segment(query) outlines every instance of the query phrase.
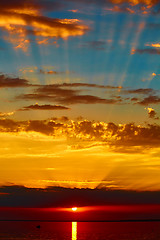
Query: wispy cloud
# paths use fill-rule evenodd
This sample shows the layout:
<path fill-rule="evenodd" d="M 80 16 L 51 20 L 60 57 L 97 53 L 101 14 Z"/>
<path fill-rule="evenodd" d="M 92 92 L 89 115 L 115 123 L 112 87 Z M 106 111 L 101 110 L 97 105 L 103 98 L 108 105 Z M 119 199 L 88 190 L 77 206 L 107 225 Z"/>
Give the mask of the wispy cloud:
<path fill-rule="evenodd" d="M 21 95 L 16 98 L 19 99 L 23 99 L 28 100 L 35 99 L 33 100 L 47 101 L 56 102 L 60 104 L 97 104 L 114 104 L 119 103 L 122 101 L 121 99 L 113 98 L 106 99 L 98 97 L 99 96 L 89 95 L 80 95 L 80 92 L 82 92 L 82 89 L 75 89 L 72 87 L 89 87 L 93 88 L 112 89 L 120 89 L 121 87 L 104 86 L 102 85 L 77 83 L 69 84 L 65 83 L 63 84 L 56 84 L 41 86 L 38 87 L 40 88 L 35 89 L 34 93 L 26 94 Z"/>
<path fill-rule="evenodd" d="M 80 47 L 91 48 L 97 50 L 105 50 L 107 46 L 107 42 L 103 41 L 99 41 L 101 40 L 97 41 L 89 41 L 84 43 L 80 45 Z"/>
<path fill-rule="evenodd" d="M 126 90 L 122 90 L 122 93 L 129 94 L 145 94 L 143 95 L 147 94 L 151 94 L 155 93 L 155 90 L 154 90 L 150 88 L 141 88 L 137 89 L 132 89 Z"/>
<path fill-rule="evenodd" d="M 34 105 L 32 105 L 26 106 L 18 110 L 19 111 L 35 110 L 68 110 L 69 108 L 64 106 L 58 105 L 49 105 L 51 104 L 40 105 L 37 103 Z"/>
<path fill-rule="evenodd" d="M 143 49 L 133 49 L 131 50 L 131 54 L 136 54 L 136 53 L 140 54 L 144 54 L 159 55 L 160 54 L 160 50 L 158 49 L 152 48 L 154 49 L 150 48 L 145 48 Z"/>
<path fill-rule="evenodd" d="M 157 96 L 151 95 L 138 102 L 137 103 L 141 105 L 146 105 L 146 106 L 150 104 L 156 104 L 160 103 L 160 98 Z"/>

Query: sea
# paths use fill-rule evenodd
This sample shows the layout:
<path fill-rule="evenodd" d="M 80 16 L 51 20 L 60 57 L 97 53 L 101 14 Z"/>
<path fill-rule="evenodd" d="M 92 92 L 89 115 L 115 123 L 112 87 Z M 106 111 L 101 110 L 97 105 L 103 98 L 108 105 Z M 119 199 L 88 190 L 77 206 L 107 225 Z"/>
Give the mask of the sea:
<path fill-rule="evenodd" d="M 0 239 L 7 240 L 68 240 L 160 240 L 160 222 L 155 221 L 147 222 L 49 222 L 37 221 L 39 222 L 33 221 L 0 221 Z"/>

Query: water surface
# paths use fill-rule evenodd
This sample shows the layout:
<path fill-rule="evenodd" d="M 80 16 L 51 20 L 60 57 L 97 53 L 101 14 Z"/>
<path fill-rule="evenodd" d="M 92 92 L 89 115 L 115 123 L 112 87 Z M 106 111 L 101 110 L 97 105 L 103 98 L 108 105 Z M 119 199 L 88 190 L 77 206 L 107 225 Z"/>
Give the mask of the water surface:
<path fill-rule="evenodd" d="M 0 239 L 7 240 L 39 240 L 37 239 L 44 240 L 156 240 L 160 239 L 160 222 L 13 222 L 15 221 L 4 222 L 0 221 Z M 36 227 L 40 224 L 40 228 Z"/>

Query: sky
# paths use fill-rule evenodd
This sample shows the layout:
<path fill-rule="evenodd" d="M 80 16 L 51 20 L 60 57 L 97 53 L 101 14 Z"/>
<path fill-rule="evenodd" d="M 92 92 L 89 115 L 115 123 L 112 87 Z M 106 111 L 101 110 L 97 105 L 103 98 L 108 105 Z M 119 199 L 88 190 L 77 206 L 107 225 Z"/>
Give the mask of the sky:
<path fill-rule="evenodd" d="M 144 206 L 143 213 L 136 214 L 136 217 L 160 217 L 160 203 L 158 199 L 160 192 L 160 112 L 159 108 L 160 100 L 160 17 L 160 0 L 23 0 L 8 0 L 0 3 L 0 133 L 0 211 L 6 212 L 9 207 L 13 210 L 19 208 L 55 208 L 70 207 L 75 204 L 80 207 L 95 206 L 108 210 L 107 206 L 114 205 L 113 212 L 115 207 L 122 207 L 120 212 L 127 211 L 129 205 L 132 213 L 140 204 Z M 125 217 L 135 217 L 133 214 L 129 214 Z M 14 215 L 7 213 L 7 218 Z M 101 213 L 98 219 L 103 218 Z"/>

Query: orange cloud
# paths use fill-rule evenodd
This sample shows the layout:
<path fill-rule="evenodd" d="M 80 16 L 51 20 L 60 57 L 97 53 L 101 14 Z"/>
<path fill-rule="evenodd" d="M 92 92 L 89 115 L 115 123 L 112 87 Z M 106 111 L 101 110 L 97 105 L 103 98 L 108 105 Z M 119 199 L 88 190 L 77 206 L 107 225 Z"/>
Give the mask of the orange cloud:
<path fill-rule="evenodd" d="M 135 6 L 139 4 L 141 4 L 145 5 L 149 8 L 150 8 L 155 5 L 160 1 L 158 0 L 111 0 L 112 3 L 117 4 L 129 3 L 131 6 Z"/>
<path fill-rule="evenodd" d="M 20 8 L 18 6 L 12 7 L 8 5 L 0 10 L 0 27 L 8 33 L 9 33 L 9 36 L 4 36 L 4 39 L 7 40 L 13 44 L 15 49 L 21 49 L 26 52 L 27 52 L 30 41 L 28 37 L 30 35 L 34 35 L 39 36 L 44 38 L 37 41 L 39 45 L 40 44 L 44 44 L 46 38 L 59 38 L 67 39 L 71 36 L 80 36 L 84 34 L 90 28 L 77 19 L 55 19 L 43 16 L 37 6 L 32 6 L 26 4 Z"/>
<path fill-rule="evenodd" d="M 4 113 L 0 112 L 0 117 L 4 117 L 11 116 L 16 112 L 14 111 L 10 112 L 2 112 Z"/>
<path fill-rule="evenodd" d="M 70 146 L 72 150 L 88 149 L 102 146 L 106 146 L 112 150 L 117 152 L 119 151 L 136 153 L 139 151 L 143 151 L 144 145 L 148 148 L 159 147 L 160 135 L 160 125 L 154 125 L 142 126 L 133 124 L 119 124 L 100 122 L 96 122 L 84 120 L 76 122 L 65 118 L 65 122 L 63 119 L 51 120 L 38 120 L 22 121 L 20 122 L 7 119 L 0 119 L 0 132 L 20 133 L 29 132 L 35 132 L 43 134 L 47 136 L 53 136 L 56 138 L 62 137 L 67 140 L 68 146 Z M 146 110 L 150 112 L 155 119 L 155 114 L 153 114 L 153 110 Z"/>
<path fill-rule="evenodd" d="M 149 46 L 157 48 L 160 48 L 160 44 L 158 43 L 154 43 L 156 44 L 145 44 L 145 46 Z"/>

